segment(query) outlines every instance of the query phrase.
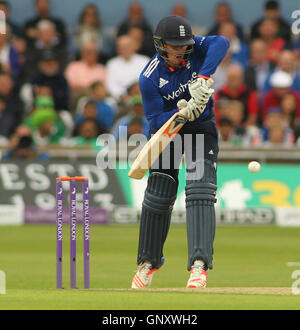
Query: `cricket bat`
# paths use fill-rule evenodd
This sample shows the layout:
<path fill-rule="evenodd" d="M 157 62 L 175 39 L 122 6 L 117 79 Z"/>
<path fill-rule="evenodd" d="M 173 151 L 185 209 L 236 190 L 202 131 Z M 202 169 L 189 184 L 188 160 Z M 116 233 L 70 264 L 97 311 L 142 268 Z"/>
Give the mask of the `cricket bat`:
<path fill-rule="evenodd" d="M 176 113 L 154 134 L 144 146 L 140 152 L 138 156 L 133 163 L 129 172 L 128 176 L 135 179 L 142 179 L 146 173 L 166 147 L 168 146 L 174 137 L 188 120 L 183 110 Z M 213 84 L 213 80 L 210 78 L 207 83 L 209 87 Z M 183 105 L 187 100 L 180 100 L 178 103 L 179 108 L 183 106 L 180 106 L 180 102 Z"/>

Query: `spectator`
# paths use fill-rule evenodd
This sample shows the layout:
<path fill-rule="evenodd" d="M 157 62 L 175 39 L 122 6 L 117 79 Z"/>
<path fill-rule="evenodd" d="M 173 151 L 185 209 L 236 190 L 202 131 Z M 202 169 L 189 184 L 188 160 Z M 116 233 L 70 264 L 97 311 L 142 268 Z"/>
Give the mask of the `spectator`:
<path fill-rule="evenodd" d="M 142 99 L 141 96 L 132 96 L 130 102 L 130 109 L 128 114 L 120 118 L 115 124 L 112 132 L 115 137 L 118 141 L 124 138 L 128 138 L 128 128 L 132 123 L 133 120 L 138 119 L 142 124 L 142 132 L 145 136 L 149 137 L 149 132 L 150 128 L 148 122 L 145 117 L 142 103 Z M 133 130 L 133 128 L 131 128 L 131 133 Z M 127 129 L 122 129 L 125 127 Z M 126 133 L 125 137 L 123 134 L 125 134 Z"/>
<path fill-rule="evenodd" d="M 249 57 L 249 53 L 247 45 L 242 41 L 238 38 L 237 33 L 236 26 L 231 22 L 225 22 L 220 25 L 218 34 L 227 37 L 230 41 L 230 46 L 229 51 L 231 55 L 231 60 L 235 62 L 237 62 L 245 68 L 248 62 Z"/>
<path fill-rule="evenodd" d="M 26 42 L 24 38 L 24 35 L 21 27 L 11 20 L 11 7 L 10 3 L 7 2 L 9 1 L 0 1 L 0 11 L 4 12 L 6 20 L 6 23 L 8 27 L 8 31 L 10 36 L 10 42 L 12 47 L 17 51 L 20 65 L 23 66 L 25 62 Z M 20 75 L 18 78 L 21 79 Z"/>
<path fill-rule="evenodd" d="M 226 97 L 222 98 L 223 97 L 219 98 L 217 96 L 217 103 L 214 109 L 216 118 L 216 122 L 218 126 L 220 118 L 224 118 L 224 117 L 228 118 L 228 105 L 231 101 L 227 98 Z"/>
<path fill-rule="evenodd" d="M 212 75 L 214 82 L 213 89 L 214 87 L 215 92 L 218 92 L 226 83 L 228 69 L 230 66 L 230 65 L 234 63 L 231 58 L 231 53 L 229 49 L 222 61 L 217 68 L 216 72 Z"/>
<path fill-rule="evenodd" d="M 233 101 L 229 101 L 227 105 L 227 114 L 229 119 L 231 119 L 235 127 L 235 128 L 239 129 L 244 130 L 242 126 L 243 126 L 244 109 L 243 105 L 240 101 L 232 100 Z"/>
<path fill-rule="evenodd" d="M 143 134 L 144 131 L 144 127 L 142 118 L 138 117 L 134 117 L 128 124 L 128 130 L 127 139 L 136 134 Z"/>
<path fill-rule="evenodd" d="M 259 26 L 260 38 L 266 43 L 267 47 L 267 60 L 271 62 L 276 65 L 278 61 L 278 59 L 280 52 L 284 49 L 286 45 L 286 40 L 281 37 L 277 37 L 278 31 L 278 23 L 275 21 L 271 19 L 264 19 Z"/>
<path fill-rule="evenodd" d="M 55 108 L 57 111 L 70 109 L 69 104 L 69 87 L 67 81 L 64 76 L 60 71 L 60 67 L 58 59 L 56 53 L 50 50 L 46 50 L 41 53 L 41 57 L 39 58 L 38 65 L 39 70 L 37 75 L 33 79 L 31 83 L 33 87 L 36 86 L 47 86 L 51 89 L 55 104 Z"/>
<path fill-rule="evenodd" d="M 184 3 L 179 2 L 177 3 L 176 3 L 172 6 L 171 15 L 185 17 L 183 18 L 187 18 L 187 9 Z"/>
<path fill-rule="evenodd" d="M 238 145 L 244 145 L 245 143 L 244 141 L 246 137 L 246 129 L 244 128 L 242 123 L 244 114 L 244 108 L 242 103 L 238 101 L 230 101 L 227 106 L 228 116 L 228 117 L 232 122 L 234 126 L 234 131 L 235 139 L 232 140 L 233 144 Z"/>
<path fill-rule="evenodd" d="M 294 95 L 294 96 L 297 101 L 297 117 L 299 117 L 300 111 L 300 98 L 299 93 L 291 89 L 292 81 L 291 75 L 285 72 L 281 71 L 277 71 L 272 74 L 270 79 L 271 89 L 263 96 L 261 118 L 264 123 L 264 121 L 266 116 L 270 108 L 280 107 L 282 99 L 286 94 L 290 94 Z"/>
<path fill-rule="evenodd" d="M 134 96 L 141 96 L 141 90 L 140 92 L 139 82 L 137 81 L 135 81 L 127 87 L 126 93 L 127 94 L 123 95 L 122 100 L 123 101 L 125 106 L 130 103 L 131 98 Z"/>
<path fill-rule="evenodd" d="M 31 129 L 27 126 L 23 124 L 19 124 L 21 125 L 18 125 L 14 132 L 11 136 L 9 142 L 9 150 L 16 148 L 19 142 L 19 138 L 23 136 L 28 136 L 32 134 Z"/>
<path fill-rule="evenodd" d="M 245 130 L 242 128 L 236 128 L 234 123 L 230 118 L 226 117 L 221 117 L 219 123 L 219 137 L 220 145 L 223 146 L 243 146 L 244 144 L 245 134 Z"/>
<path fill-rule="evenodd" d="M 229 4 L 225 2 L 222 2 L 217 4 L 215 11 L 215 23 L 213 27 L 208 31 L 207 35 L 218 35 L 220 30 L 221 25 L 225 23 L 231 23 L 235 26 L 236 34 L 240 41 L 244 42 L 244 35 L 242 27 L 238 24 L 233 21 L 232 16 L 231 9 Z"/>
<path fill-rule="evenodd" d="M 266 45 L 264 41 L 260 39 L 255 39 L 251 41 L 250 48 L 250 60 L 246 68 L 245 73 L 245 82 L 248 88 L 257 91 L 259 95 L 263 92 L 264 85 L 268 75 L 274 66 L 267 60 L 266 55 Z"/>
<path fill-rule="evenodd" d="M 264 146 L 268 146 L 273 148 L 277 148 L 279 147 L 284 148 L 292 146 L 294 141 L 294 137 L 291 131 L 289 135 L 291 139 L 286 139 L 286 131 L 283 126 L 284 125 L 280 124 L 274 126 L 269 129 L 269 139 L 264 145 Z"/>
<path fill-rule="evenodd" d="M 55 105 L 51 89 L 47 86 L 36 86 L 35 91 L 36 96 L 34 104 L 33 111 L 37 110 L 42 109 L 50 110 L 55 109 Z M 57 114 L 57 119 L 55 125 L 55 129 L 57 133 L 61 133 L 67 138 L 72 136 L 74 129 L 74 121 L 72 116 L 69 111 L 64 110 L 60 110 Z"/>
<path fill-rule="evenodd" d="M 244 105 L 239 101 L 234 100 L 227 103 L 227 115 L 229 119 L 233 122 L 235 130 L 234 132 L 236 137 L 235 145 L 239 141 L 240 144 L 244 146 L 257 146 L 260 142 L 260 134 L 259 129 L 255 125 L 244 127 L 243 125 Z"/>
<path fill-rule="evenodd" d="M 282 71 L 287 73 L 291 75 L 292 79 L 292 83 L 291 88 L 299 93 L 300 93 L 300 77 L 299 72 L 298 74 L 296 70 L 297 62 L 294 51 L 289 50 L 284 50 L 279 54 L 278 63 L 277 67 L 275 69 L 278 71 Z M 274 72 L 273 70 L 268 76 L 265 82 L 263 90 L 264 93 L 268 92 L 271 88 L 270 82 L 270 78 Z"/>
<path fill-rule="evenodd" d="M 42 53 L 46 51 L 46 50 L 55 52 L 58 60 L 60 64 L 60 71 L 64 70 L 67 62 L 67 58 L 65 48 L 61 47 L 59 44 L 56 31 L 55 26 L 51 21 L 47 20 L 41 20 L 36 27 L 37 36 L 33 45 L 27 48 L 26 55 L 26 61 L 25 66 L 27 74 L 28 80 L 30 80 L 37 74 L 38 70 L 38 62 L 40 58 Z"/>
<path fill-rule="evenodd" d="M 127 94 L 129 99 L 127 100 L 130 100 L 131 96 L 141 95 L 140 87 L 139 86 L 139 82 L 137 81 L 133 82 L 127 89 Z"/>
<path fill-rule="evenodd" d="M 24 27 L 25 35 L 30 46 L 36 42 L 39 38 L 39 32 L 37 27 L 41 21 L 47 20 L 53 23 L 55 27 L 55 31 L 57 31 L 57 41 L 59 45 L 64 48 L 67 44 L 67 36 L 65 26 L 63 22 L 59 19 L 50 15 L 50 0 L 34 0 L 35 8 L 37 13 L 36 17 L 31 19 L 26 22 Z"/>
<path fill-rule="evenodd" d="M 72 103 L 76 102 L 78 98 L 88 93 L 88 89 L 92 83 L 99 81 L 99 80 L 104 81 L 106 80 L 106 70 L 103 65 L 98 63 L 99 52 L 95 44 L 89 42 L 84 44 L 81 50 L 81 57 L 79 61 L 74 61 L 69 64 L 66 69 L 65 74 L 67 80 L 72 92 Z"/>
<path fill-rule="evenodd" d="M 88 102 L 92 101 L 95 105 L 97 109 L 97 118 L 98 122 L 102 125 L 108 130 L 112 128 L 115 116 L 115 110 L 111 104 L 111 102 L 108 96 L 108 91 L 103 81 L 99 81 L 92 84 L 90 88 L 90 95 L 86 97 L 81 98 L 78 103 L 77 110 L 77 121 L 76 119 L 77 124 L 83 120 L 83 115 L 84 109 Z"/>
<path fill-rule="evenodd" d="M 116 108 L 117 111 L 115 119 L 116 120 L 123 116 L 127 115 L 130 111 L 130 107 L 132 97 L 138 96 L 140 97 L 141 96 L 141 92 L 139 87 L 139 83 L 140 82 L 136 81 L 133 83 L 127 88 L 126 93 L 127 94 L 122 95 L 121 100 L 121 101 Z"/>
<path fill-rule="evenodd" d="M 283 119 L 283 115 L 281 109 L 275 107 L 269 109 L 264 121 L 264 126 L 263 124 L 262 130 L 263 146 L 281 147 L 288 146 L 292 145 L 294 141 L 294 136 L 293 132 L 290 128 L 285 126 Z"/>
<path fill-rule="evenodd" d="M 228 69 L 227 79 L 226 83 L 223 87 L 219 92 L 215 94 L 216 110 L 217 119 L 219 118 L 218 109 L 218 102 L 221 100 L 235 100 L 239 101 L 244 105 L 243 116 L 243 126 L 245 127 L 256 124 L 257 117 L 259 109 L 258 101 L 257 97 L 257 93 L 253 90 L 248 89 L 244 82 L 243 69 L 237 64 L 232 64 Z"/>
<path fill-rule="evenodd" d="M 4 153 L 3 158 L 4 160 L 8 159 L 27 160 L 34 160 L 32 159 L 41 160 L 46 160 L 50 158 L 47 152 L 40 152 L 37 147 L 34 143 L 31 130 L 30 128 L 24 125 L 20 125 L 17 129 L 15 133 L 10 142 L 10 148 Z"/>
<path fill-rule="evenodd" d="M 46 97 L 47 99 L 47 106 L 54 107 L 54 103 L 53 94 L 51 89 L 49 86 L 41 85 L 36 85 L 34 88 L 33 100 L 29 111 L 30 112 L 33 110 L 36 105 L 36 99 L 43 98 L 41 97 Z M 42 99 L 45 100 L 45 98 Z"/>
<path fill-rule="evenodd" d="M 0 135 L 5 135 L 3 136 L 9 137 L 13 133 L 15 129 L 22 119 L 24 112 L 24 105 L 16 92 L 15 87 L 12 78 L 9 74 L 5 73 L 0 73 L 0 97 L 1 101 L 0 102 L 1 106 L 0 117 Z"/>
<path fill-rule="evenodd" d="M 83 122 L 87 119 L 92 119 L 96 121 L 98 123 L 99 133 L 100 134 L 105 131 L 109 131 L 113 124 L 113 123 L 110 119 L 109 121 L 109 125 L 106 123 L 108 122 L 105 116 L 106 114 L 104 109 L 100 107 L 99 108 L 97 102 L 92 99 L 91 99 L 87 101 L 86 101 L 84 105 L 82 107 L 82 113 L 78 114 L 75 120 L 75 134 L 74 132 L 75 136 L 77 131 L 78 133 L 78 128 L 81 124 Z"/>
<path fill-rule="evenodd" d="M 232 146 L 232 136 L 234 133 L 234 125 L 232 121 L 227 117 L 221 117 L 219 120 L 219 141 L 220 145 L 224 146 L 225 145 Z"/>
<path fill-rule="evenodd" d="M 300 117 L 298 112 L 297 114 L 297 100 L 294 94 L 287 94 L 283 96 L 281 100 L 280 107 L 282 111 L 283 117 L 283 121 L 286 127 L 287 127 L 293 130 L 296 135 L 299 131 L 300 125 Z"/>
<path fill-rule="evenodd" d="M 116 32 L 114 27 L 110 26 L 104 26 L 102 25 L 100 13 L 97 6 L 91 3 L 85 6 L 81 12 L 79 16 L 78 22 L 74 32 L 73 39 L 73 45 L 76 53 L 81 49 L 83 45 L 87 43 L 91 43 L 95 44 L 100 53 L 99 58 L 99 63 L 105 64 L 115 53 L 115 42 Z M 75 54 L 76 59 L 78 54 Z"/>
<path fill-rule="evenodd" d="M 220 118 L 218 124 L 220 132 L 220 137 L 222 142 L 230 145 L 241 146 L 256 146 L 261 142 L 260 133 L 259 129 L 255 126 L 249 126 L 245 128 L 243 125 L 244 105 L 239 101 L 233 100 L 231 101 L 225 101 L 223 108 L 220 112 Z"/>
<path fill-rule="evenodd" d="M 11 44 L 10 37 L 10 29 L 8 25 L 6 25 L 6 33 L 4 34 L 0 33 L 0 61 L 1 71 L 10 74 L 14 77 L 16 77 L 20 76 L 22 68 L 18 52 L 15 47 Z"/>
<path fill-rule="evenodd" d="M 16 23 L 12 21 L 10 17 L 11 11 L 11 7 L 10 3 L 7 2 L 9 1 L 0 1 L 0 11 L 1 11 L 5 14 L 6 22 L 10 30 L 11 36 L 12 38 L 16 37 L 17 38 L 22 38 L 22 31 L 20 27 Z"/>
<path fill-rule="evenodd" d="M 117 49 L 118 55 L 107 62 L 107 87 L 109 92 L 117 101 L 121 101 L 122 96 L 126 94 L 126 89 L 134 82 L 138 81 L 140 73 L 149 60 L 149 58 L 145 56 L 136 53 L 138 47 L 136 41 L 127 35 L 123 35 L 117 39 Z"/>
<path fill-rule="evenodd" d="M 77 48 L 81 49 L 85 43 L 91 43 L 95 44 L 98 49 L 100 49 L 102 45 L 101 28 L 101 23 L 99 13 L 97 8 L 94 4 L 86 5 L 80 15 L 79 22 L 75 32 L 75 44 Z"/>
<path fill-rule="evenodd" d="M 15 113 L 14 113 L 13 109 L 9 109 L 3 97 L 0 97 L 0 136 L 8 138 L 13 132 L 16 127 L 19 120 Z"/>
<path fill-rule="evenodd" d="M 71 139 L 70 143 L 75 146 L 79 146 L 88 145 L 94 149 L 96 150 L 100 149 L 97 146 L 97 138 L 99 135 L 107 133 L 107 131 L 102 127 L 99 124 L 97 120 L 90 118 L 89 119 L 85 119 L 78 127 L 77 132 L 75 137 Z"/>
<path fill-rule="evenodd" d="M 118 28 L 117 31 L 117 37 L 128 34 L 130 28 L 134 26 L 136 27 L 140 27 L 143 31 L 144 32 L 144 36 L 142 45 L 142 49 L 149 49 L 151 50 L 153 46 L 152 32 L 152 28 L 147 21 L 144 15 L 144 13 L 142 5 L 138 2 L 132 2 L 129 7 L 128 10 L 127 16 L 122 22 Z M 151 54 L 148 55 L 151 56 Z"/>
<path fill-rule="evenodd" d="M 104 82 L 100 81 L 99 81 L 91 85 L 91 95 L 94 101 L 96 102 L 98 110 L 102 113 L 101 121 L 100 122 L 109 130 L 112 126 L 114 121 L 115 113 L 115 108 L 116 104 L 115 104 L 113 99 L 110 97 L 106 86 Z"/>
<path fill-rule="evenodd" d="M 66 130 L 64 125 L 55 111 L 53 106 L 51 106 L 54 102 L 51 103 L 51 98 L 43 97 L 38 97 L 36 100 L 35 107 L 34 111 L 25 119 L 24 124 L 28 126 L 32 130 L 32 134 L 34 142 L 37 146 L 45 146 L 49 144 L 55 143 L 59 143 L 61 139 L 65 136 Z"/>
<path fill-rule="evenodd" d="M 137 42 L 138 46 L 137 47 L 137 53 L 143 55 L 150 57 L 150 58 L 153 57 L 156 51 L 155 52 L 154 44 L 146 43 L 144 43 L 144 38 L 145 38 L 143 29 L 141 27 L 137 26 L 131 26 L 128 31 L 128 35 Z"/>
<path fill-rule="evenodd" d="M 48 96 L 47 94 L 43 94 L 40 92 L 36 97 L 34 104 L 34 106 L 32 110 L 33 111 L 40 109 L 54 109 L 54 101 L 52 96 Z"/>
<path fill-rule="evenodd" d="M 270 19 L 276 21 L 278 26 L 277 35 L 277 36 L 282 38 L 289 42 L 290 42 L 291 38 L 291 32 L 290 25 L 281 17 L 279 4 L 277 1 L 271 0 L 272 1 L 267 1 L 265 2 L 264 13 L 264 17 L 261 18 L 251 26 L 251 39 L 260 38 L 261 38 L 261 25 L 265 19 Z"/>
<path fill-rule="evenodd" d="M 299 74 L 300 70 L 300 40 L 299 38 L 295 41 L 294 42 L 292 46 L 292 50 L 295 56 L 296 64 L 296 70 Z"/>
<path fill-rule="evenodd" d="M 296 142 L 296 146 L 299 147 L 300 147 L 300 133 L 298 130 L 295 135 Z"/>

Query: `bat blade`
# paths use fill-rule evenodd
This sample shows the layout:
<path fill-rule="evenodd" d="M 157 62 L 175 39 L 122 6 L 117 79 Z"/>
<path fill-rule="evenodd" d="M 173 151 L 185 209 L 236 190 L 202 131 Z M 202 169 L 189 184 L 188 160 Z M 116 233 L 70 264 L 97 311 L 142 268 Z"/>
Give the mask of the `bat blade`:
<path fill-rule="evenodd" d="M 135 179 L 142 179 L 146 173 L 156 160 L 163 151 L 169 144 L 182 127 L 187 121 L 187 118 L 183 116 L 179 111 L 173 115 L 150 139 L 145 145 L 140 152 L 138 156 L 132 165 L 130 170 L 128 176 Z"/>

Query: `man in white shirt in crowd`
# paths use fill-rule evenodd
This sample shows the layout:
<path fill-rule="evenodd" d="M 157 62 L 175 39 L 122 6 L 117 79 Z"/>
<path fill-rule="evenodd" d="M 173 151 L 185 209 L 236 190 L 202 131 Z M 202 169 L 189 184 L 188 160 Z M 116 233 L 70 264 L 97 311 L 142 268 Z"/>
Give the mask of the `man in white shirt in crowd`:
<path fill-rule="evenodd" d="M 126 95 L 127 89 L 130 85 L 136 81 L 138 81 L 140 73 L 148 62 L 149 60 L 148 56 L 141 55 L 136 53 L 139 47 L 138 42 L 128 35 L 123 35 L 117 39 L 116 43 L 118 55 L 107 62 L 107 87 L 110 94 L 118 101 L 122 101 L 122 96 Z"/>

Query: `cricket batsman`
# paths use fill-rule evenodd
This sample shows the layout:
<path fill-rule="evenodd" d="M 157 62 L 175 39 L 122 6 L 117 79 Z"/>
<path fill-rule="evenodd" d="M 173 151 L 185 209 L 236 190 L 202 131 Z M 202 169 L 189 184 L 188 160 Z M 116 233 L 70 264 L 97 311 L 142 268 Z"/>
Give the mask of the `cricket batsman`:
<path fill-rule="evenodd" d="M 206 287 L 207 281 L 207 270 L 213 268 L 213 245 L 216 225 L 215 212 L 216 193 L 217 187 L 216 173 L 218 152 L 218 136 L 213 109 L 212 95 L 214 91 L 207 82 L 226 54 L 229 47 L 229 40 L 221 36 L 194 36 L 190 24 L 186 19 L 176 16 L 169 16 L 162 19 L 158 24 L 154 33 L 154 44 L 157 52 L 142 71 L 139 82 L 142 95 L 144 110 L 151 129 L 151 134 L 156 132 L 172 115 L 179 111 L 184 111 L 188 120 L 179 133 L 183 141 L 187 134 L 193 138 L 190 145 L 193 163 L 202 162 L 203 170 L 202 177 L 186 178 L 186 217 L 188 252 L 188 264 L 187 268 L 190 274 L 187 284 L 187 288 L 197 288 Z M 169 231 L 172 209 L 177 196 L 178 180 L 178 167 L 172 160 L 169 167 L 157 166 L 151 168 L 144 197 L 141 214 L 137 262 L 138 269 L 132 281 L 132 288 L 145 288 L 150 286 L 154 273 L 164 264 L 163 247 Z M 196 137 L 200 133 L 204 138 L 204 143 L 198 144 Z M 199 148 L 203 149 L 199 160 Z M 186 151 L 182 146 L 181 155 Z"/>

